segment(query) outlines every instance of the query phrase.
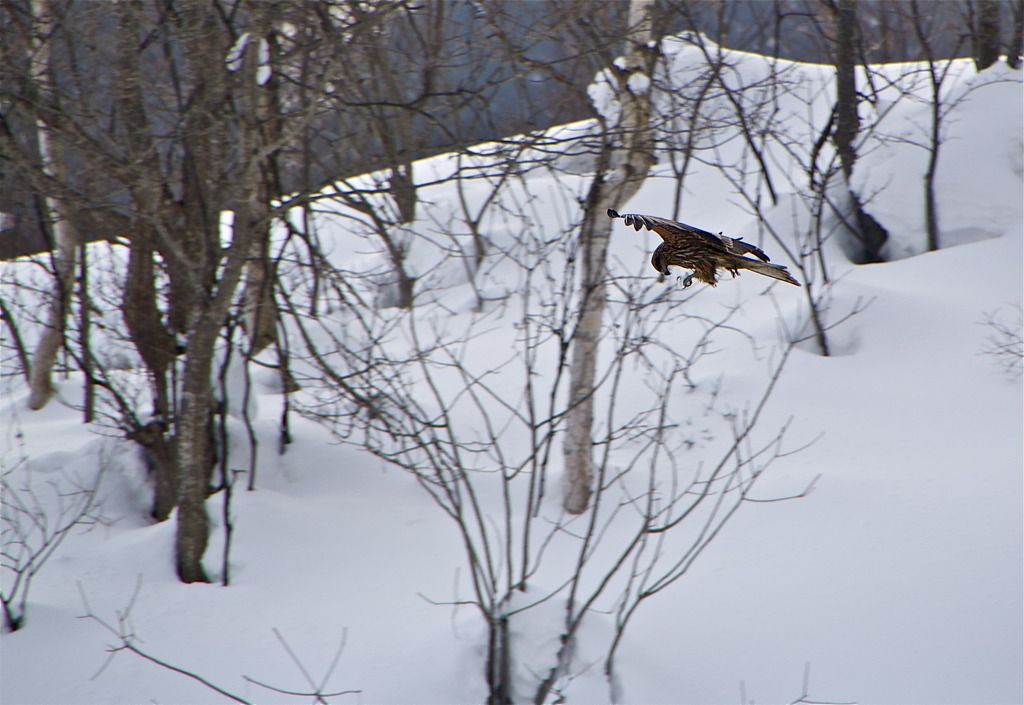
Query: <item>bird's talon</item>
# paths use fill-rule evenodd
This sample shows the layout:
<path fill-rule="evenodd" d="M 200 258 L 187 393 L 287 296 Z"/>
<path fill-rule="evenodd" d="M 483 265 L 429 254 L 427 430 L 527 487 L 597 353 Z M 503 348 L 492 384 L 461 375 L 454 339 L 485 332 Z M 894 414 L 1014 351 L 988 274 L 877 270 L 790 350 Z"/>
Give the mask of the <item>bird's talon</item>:
<path fill-rule="evenodd" d="M 685 289 L 692 285 L 693 275 L 689 275 L 684 278 L 680 277 L 677 277 L 677 284 L 681 287 L 679 288 Z"/>

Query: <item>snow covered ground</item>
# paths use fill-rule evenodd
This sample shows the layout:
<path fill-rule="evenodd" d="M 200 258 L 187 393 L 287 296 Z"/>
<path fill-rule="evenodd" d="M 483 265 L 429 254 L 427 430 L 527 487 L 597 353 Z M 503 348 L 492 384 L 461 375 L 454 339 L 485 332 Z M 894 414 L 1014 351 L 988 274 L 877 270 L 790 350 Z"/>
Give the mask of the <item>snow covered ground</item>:
<path fill-rule="evenodd" d="M 831 331 L 835 355 L 822 358 L 806 345 L 795 349 L 764 412 L 763 427 L 788 426 L 788 449 L 809 446 L 775 461 L 757 490 L 765 498 L 796 493 L 818 478 L 806 498 L 745 505 L 682 579 L 640 608 L 617 658 L 623 703 L 710 703 L 819 701 L 874 703 L 1024 703 L 1022 494 L 1024 415 L 1021 380 L 984 353 L 994 330 L 983 323 L 990 314 L 1011 321 L 1024 293 L 1021 75 L 998 66 L 978 77 L 967 63 L 949 88 L 953 99 L 937 182 L 945 249 L 924 254 L 922 178 L 925 151 L 914 145 L 929 108 L 926 100 L 900 102 L 886 114 L 888 140 L 866 143 L 856 177 L 875 218 L 891 230 L 893 262 L 855 267 L 830 250 L 836 280 L 830 308 L 837 316 L 865 302 L 866 308 Z M 119 613 L 142 650 L 255 703 L 297 702 L 244 680 L 243 675 L 286 690 L 307 691 L 311 686 L 283 647 L 281 636 L 317 684 L 329 673 L 324 692 L 361 691 L 331 699 L 341 703 L 473 703 L 484 699 L 482 625 L 470 607 L 434 604 L 454 600 L 464 561 L 459 535 L 413 478 L 350 446 L 336 444 L 324 429 L 307 419 L 293 419 L 294 442 L 283 456 L 273 454 L 281 399 L 268 384 L 260 387 L 257 425 L 263 446 L 256 491 L 235 493 L 231 586 L 182 584 L 173 575 L 173 522 L 154 524 L 145 518 L 148 492 L 133 448 L 79 423 L 80 380 L 72 376 L 61 383 L 60 403 L 32 413 L 17 378 L 6 377 L 2 404 L 3 462 L 16 487 L 33 482 L 42 501 L 55 506 L 54 486 L 91 478 L 104 466 L 99 496 L 107 523 L 71 534 L 31 585 L 26 627 L 0 638 L 0 701 L 6 704 L 222 703 L 230 700 L 194 680 L 126 652 L 108 654 L 118 638 L 82 615 L 88 610 L 117 627 Z M 722 407 L 742 408 L 756 395 L 778 334 L 777 314 L 794 317 L 806 304 L 796 287 L 773 287 L 773 304 L 751 273 L 695 294 L 687 305 L 709 316 L 739 302 L 738 320 L 759 347 L 724 336 L 697 385 L 711 385 L 723 372 Z M 706 166 L 689 175 L 683 210 L 686 222 L 755 239 L 759 229 L 727 182 Z M 653 236 L 615 228 L 611 257 L 637 275 L 655 279 L 646 260 Z M 665 215 L 675 185 L 663 163 L 622 211 Z M 567 703 L 610 702 L 597 665 L 565 686 Z M 219 496 L 209 500 L 216 531 L 207 554 L 211 574 L 219 574 Z M 558 220 L 565 205 L 538 200 L 530 203 L 541 219 Z M 520 627 L 521 653 L 541 650 L 527 621 Z M 825 93 L 829 73 L 808 66 L 804 74 Z M 338 250 L 365 250 L 337 225 Z M 511 334 L 517 318 L 499 318 L 495 341 Z M 469 287 L 463 284 L 438 295 L 469 302 Z M 433 203 L 458 200 L 441 185 L 427 195 Z M 495 269 L 488 284 L 519 291 Z M 529 620 L 557 619 L 542 607 Z M 692 296 L 665 282 L 670 297 Z M 789 217 L 784 193 L 778 223 Z"/>

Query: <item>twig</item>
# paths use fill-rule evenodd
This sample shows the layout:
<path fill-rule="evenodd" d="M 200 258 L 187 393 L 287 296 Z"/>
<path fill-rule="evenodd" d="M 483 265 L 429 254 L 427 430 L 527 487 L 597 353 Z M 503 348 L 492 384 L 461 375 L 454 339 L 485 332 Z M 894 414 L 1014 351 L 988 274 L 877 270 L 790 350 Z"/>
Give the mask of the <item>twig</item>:
<path fill-rule="evenodd" d="M 92 611 L 81 582 L 76 582 L 86 613 L 78 618 L 90 619 L 96 622 L 113 634 L 120 640 L 120 645 L 107 647 L 111 656 L 92 678 L 96 678 L 106 667 L 118 652 L 127 650 L 149 661 L 167 669 L 186 676 L 219 693 L 231 699 L 244 705 L 251 705 L 250 702 L 221 688 L 195 673 L 169 663 L 153 656 L 134 645 L 135 636 L 125 630 L 142 585 L 142 578 L 139 574 L 133 593 L 125 610 L 117 613 L 118 621 L 117 629 Z"/>

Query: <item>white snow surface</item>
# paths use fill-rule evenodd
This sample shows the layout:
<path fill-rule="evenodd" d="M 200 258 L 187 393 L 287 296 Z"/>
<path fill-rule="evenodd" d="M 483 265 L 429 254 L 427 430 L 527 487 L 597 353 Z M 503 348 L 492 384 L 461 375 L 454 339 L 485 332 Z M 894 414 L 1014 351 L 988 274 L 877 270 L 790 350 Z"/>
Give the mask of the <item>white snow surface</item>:
<path fill-rule="evenodd" d="M 949 113 L 937 180 L 944 249 L 926 254 L 921 186 L 925 151 L 909 142 L 926 122 L 928 100 L 898 101 L 880 118 L 908 139 L 868 142 L 854 178 L 876 218 L 892 232 L 891 262 L 854 267 L 832 247 L 834 317 L 862 302 L 868 307 L 831 331 L 834 355 L 824 358 L 805 345 L 793 351 L 760 425 L 772 430 L 788 422 L 786 455 L 773 464 L 756 492 L 767 499 L 797 493 L 816 479 L 806 498 L 745 505 L 680 581 L 642 605 L 618 654 L 621 702 L 681 704 L 816 701 L 939 704 L 1024 702 L 1022 494 L 1024 415 L 1021 381 L 983 354 L 990 329 L 982 323 L 988 313 L 1020 307 L 1024 288 L 1021 83 L 1020 74 L 998 66 L 979 76 L 965 62 L 949 90 L 965 97 Z M 346 646 L 325 691 L 360 690 L 329 701 L 343 703 L 478 703 L 484 701 L 483 626 L 472 606 L 437 605 L 466 598 L 464 553 L 455 527 L 410 476 L 351 446 L 339 445 L 313 421 L 293 417 L 294 442 L 283 456 L 274 452 L 281 398 L 271 383 L 260 384 L 254 408 L 262 446 L 255 492 L 235 492 L 231 585 L 181 584 L 173 569 L 174 523 L 147 520 L 148 489 L 133 446 L 80 422 L 80 379 L 73 375 L 60 383 L 59 403 L 28 412 L 24 385 L 6 376 L 2 403 L 3 461 L 16 486 L 31 482 L 51 504 L 53 483 L 86 482 L 104 467 L 100 494 L 106 524 L 74 532 L 34 579 L 24 629 L 0 636 L 0 701 L 6 705 L 230 702 L 203 684 L 126 652 L 107 653 L 118 640 L 84 615 L 83 593 L 94 613 L 115 624 L 140 584 L 128 625 L 141 649 L 255 703 L 298 702 L 243 680 L 243 675 L 293 691 L 310 687 L 275 635 L 276 628 L 317 682 L 326 673 L 342 639 Z M 778 284 L 764 297 L 766 282 L 747 274 L 700 291 L 686 304 L 709 316 L 741 303 L 735 322 L 756 338 L 756 350 L 737 336 L 716 340 L 719 353 L 702 362 L 697 392 L 721 378 L 723 406 L 742 409 L 756 398 L 779 335 L 778 314 L 791 321 L 807 305 L 800 289 Z M 708 167 L 696 167 L 685 183 L 684 221 L 758 242 L 760 229 L 727 182 Z M 612 703 L 597 655 L 587 651 L 609 628 L 599 613 L 579 637 L 578 675 L 563 690 L 568 703 Z M 523 613 L 512 634 L 522 677 L 554 647 L 544 636 L 560 617 L 556 601 Z M 470 315 L 471 288 L 424 249 L 415 267 L 456 322 Z M 610 257 L 635 276 L 656 278 L 646 261 L 655 236 L 616 226 Z M 663 163 L 621 212 L 666 214 L 675 185 Z M 831 77 L 826 69 L 794 65 L 818 96 L 812 110 L 827 114 Z M 366 243 L 326 216 L 321 237 L 336 238 L 337 253 L 366 253 Z M 486 292 L 521 297 L 521 281 L 496 265 L 479 285 Z M 208 504 L 214 527 L 206 564 L 218 576 L 221 544 L 220 495 Z M 516 316 L 495 313 L 491 343 L 497 356 L 515 335 Z M 539 221 L 563 219 L 565 205 L 537 198 L 528 203 Z M 450 168 L 454 156 L 417 164 L 417 178 Z M 755 74 L 768 64 L 761 58 L 737 54 L 738 70 Z M 670 55 L 676 70 L 700 57 L 680 44 Z M 424 196 L 430 203 L 458 202 L 439 185 Z M 786 191 L 772 219 L 787 224 L 792 213 Z M 764 242 L 774 261 L 789 264 L 771 240 Z M 362 254 L 369 272 L 381 258 Z M 690 296 L 667 281 L 670 296 Z"/>

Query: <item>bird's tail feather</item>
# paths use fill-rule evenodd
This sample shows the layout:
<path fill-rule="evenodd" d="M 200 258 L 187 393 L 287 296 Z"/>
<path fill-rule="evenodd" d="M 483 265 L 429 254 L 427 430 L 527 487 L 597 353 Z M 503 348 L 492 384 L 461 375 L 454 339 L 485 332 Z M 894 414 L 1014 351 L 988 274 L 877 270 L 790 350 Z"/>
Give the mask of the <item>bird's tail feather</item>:
<path fill-rule="evenodd" d="M 754 260 L 746 258 L 742 258 L 744 262 L 743 267 L 747 269 L 766 276 L 798 286 L 802 285 L 789 273 L 785 266 L 764 262 Z"/>

